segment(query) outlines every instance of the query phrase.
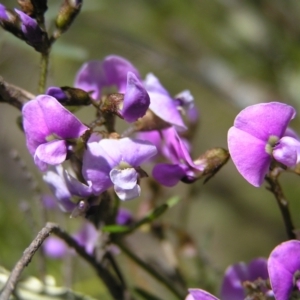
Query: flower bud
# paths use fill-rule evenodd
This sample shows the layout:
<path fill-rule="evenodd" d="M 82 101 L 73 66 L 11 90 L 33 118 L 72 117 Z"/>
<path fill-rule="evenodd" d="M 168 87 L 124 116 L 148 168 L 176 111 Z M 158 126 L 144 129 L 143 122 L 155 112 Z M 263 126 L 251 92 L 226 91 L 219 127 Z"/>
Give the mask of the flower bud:
<path fill-rule="evenodd" d="M 69 87 L 65 86 L 66 87 L 51 87 L 47 90 L 46 94 L 51 96 L 57 99 L 61 104 L 69 106 L 87 105 L 91 104 L 92 99 L 91 98 L 89 94 L 81 89 Z"/>
<path fill-rule="evenodd" d="M 64 0 L 63 4 L 62 4 L 58 15 L 56 19 L 56 26 L 59 30 L 61 34 L 62 33 L 66 31 L 72 23 L 77 15 L 80 11 L 82 3 L 82 0 Z"/>
<path fill-rule="evenodd" d="M 146 114 L 141 118 L 140 118 L 134 123 L 134 127 L 136 131 L 144 131 L 161 130 L 167 128 L 171 126 L 170 123 L 168 123 L 160 118 L 151 111 L 153 110 L 147 110 Z"/>
<path fill-rule="evenodd" d="M 208 150 L 203 154 L 196 160 L 193 162 L 197 164 L 201 164 L 205 165 L 205 167 L 198 178 L 201 178 L 206 177 L 204 181 L 204 183 L 205 183 L 215 175 L 228 160 L 230 156 L 228 151 L 222 148 L 213 148 Z"/>

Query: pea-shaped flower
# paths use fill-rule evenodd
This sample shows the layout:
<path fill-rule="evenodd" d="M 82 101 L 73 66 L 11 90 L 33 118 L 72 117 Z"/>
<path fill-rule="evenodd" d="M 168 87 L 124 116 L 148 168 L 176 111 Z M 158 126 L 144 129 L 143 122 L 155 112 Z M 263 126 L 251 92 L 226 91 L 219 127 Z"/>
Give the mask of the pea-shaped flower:
<path fill-rule="evenodd" d="M 283 103 L 274 102 L 253 105 L 246 108 L 239 113 L 234 122 L 234 126 L 229 129 L 228 136 L 228 145 L 230 154 L 234 164 L 242 176 L 251 184 L 257 187 L 263 183 L 264 178 L 269 170 L 270 165 L 273 158 L 277 161 L 288 167 L 293 167 L 299 162 L 300 142 L 295 138 L 290 136 L 286 132 L 288 124 L 294 117 L 296 113 L 293 107 Z"/>
<path fill-rule="evenodd" d="M 274 293 L 275 299 L 280 300 L 295 299 L 299 299 L 300 293 L 300 241 L 296 240 L 292 240 L 283 243 L 277 246 L 271 253 L 268 260 L 268 269 L 270 280 L 271 286 Z"/>
<path fill-rule="evenodd" d="M 93 139 L 87 143 L 87 149 L 85 152 L 83 159 L 83 167 L 82 172 L 84 177 L 87 182 L 91 182 L 94 195 L 95 194 L 100 194 L 112 186 L 114 186 L 115 191 L 121 200 L 129 200 L 138 197 L 140 194 L 140 187 L 138 183 L 139 175 L 140 173 L 143 177 L 144 172 L 141 172 L 140 165 L 157 153 L 156 147 L 148 142 L 140 140 L 128 138 L 124 138 L 120 139 L 101 139 L 100 141 L 96 141 Z"/>
<path fill-rule="evenodd" d="M 23 126 L 26 137 L 27 148 L 33 157 L 36 164 L 42 171 L 46 170 L 48 164 L 53 165 L 57 165 L 66 160 L 68 150 L 72 147 L 70 141 L 81 137 L 89 128 L 82 123 L 78 118 L 65 108 L 53 97 L 46 95 L 40 95 L 25 104 L 22 111 L 23 117 Z"/>

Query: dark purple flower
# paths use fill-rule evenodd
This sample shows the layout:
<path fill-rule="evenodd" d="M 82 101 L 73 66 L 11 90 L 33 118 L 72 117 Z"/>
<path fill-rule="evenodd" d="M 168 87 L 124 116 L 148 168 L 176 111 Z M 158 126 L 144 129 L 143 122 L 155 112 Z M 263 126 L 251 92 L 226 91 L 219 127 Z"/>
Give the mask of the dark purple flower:
<path fill-rule="evenodd" d="M 221 300 L 243 300 L 246 296 L 245 290 L 243 286 L 243 282 L 248 281 L 254 281 L 260 278 L 264 280 L 268 279 L 267 260 L 263 258 L 258 258 L 253 260 L 248 264 L 242 262 L 229 266 L 225 272 L 221 289 Z"/>
<path fill-rule="evenodd" d="M 231 157 L 236 167 L 240 173 L 248 182 L 257 187 L 261 185 L 269 169 L 272 157 L 279 162 L 289 167 L 296 165 L 299 161 L 300 145 L 299 141 L 292 137 L 284 135 L 289 123 L 294 117 L 296 113 L 293 107 L 279 102 L 272 102 L 268 103 L 263 103 L 250 106 L 240 112 L 234 122 L 234 126 L 229 129 L 228 136 L 228 146 Z"/>
<path fill-rule="evenodd" d="M 36 164 L 42 171 L 46 170 L 48 164 L 55 165 L 62 163 L 66 158 L 69 146 L 68 140 L 72 140 L 77 139 L 83 135 L 89 128 L 81 123 L 78 118 L 65 108 L 53 97 L 46 95 L 41 95 L 23 105 L 22 115 L 23 113 L 23 127 L 25 132 L 27 147 L 29 151 L 34 158 Z"/>
<path fill-rule="evenodd" d="M 145 115 L 150 103 L 150 99 L 140 79 L 140 75 L 133 65 L 128 61 L 118 56 L 111 55 L 106 57 L 103 61 L 91 61 L 84 64 L 78 72 L 75 81 L 75 86 L 87 92 L 91 92 L 91 96 L 95 99 L 99 99 L 103 94 L 103 89 L 107 89 L 109 87 L 116 87 L 118 92 L 124 94 L 124 99 L 119 108 L 119 115 L 123 117 L 128 122 L 133 122 Z"/>
<path fill-rule="evenodd" d="M 280 300 L 295 299 L 299 299 L 300 291 L 300 241 L 296 240 L 292 240 L 283 243 L 277 246 L 271 253 L 268 260 L 268 269 L 270 280 L 271 286 L 274 293 L 275 299 Z M 298 297 L 292 299 L 291 294 L 294 292 L 296 295 L 298 292 Z"/>
<path fill-rule="evenodd" d="M 46 94 L 53 97 L 59 101 L 61 103 L 63 103 L 67 98 L 67 96 L 65 92 L 59 87 L 49 87 L 46 92 Z"/>
<path fill-rule="evenodd" d="M 87 143 L 87 149 L 85 152 L 83 159 L 83 167 L 82 172 L 84 177 L 87 182 L 91 182 L 93 191 L 95 194 L 99 194 L 106 190 L 111 186 L 114 186 L 115 191 L 121 200 L 127 200 L 135 198 L 140 195 L 140 187 L 138 183 L 139 173 L 139 165 L 157 153 L 156 147 L 148 142 L 127 138 L 123 138 L 121 139 L 102 139 L 98 142 L 94 141 Z"/>
<path fill-rule="evenodd" d="M 18 15 L 20 19 L 21 23 L 21 31 L 23 32 L 25 39 L 26 42 L 31 45 L 35 47 L 35 46 L 39 46 L 39 44 L 43 42 L 44 36 L 44 34 L 38 24 L 36 20 L 32 18 L 22 11 L 17 9 L 15 9 L 15 11 Z"/>
<path fill-rule="evenodd" d="M 116 216 L 116 224 L 121 225 L 130 225 L 133 221 L 133 217 L 132 212 L 124 208 L 119 208 L 118 212 Z"/>
<path fill-rule="evenodd" d="M 198 173 L 204 170 L 205 166 L 202 162 L 200 163 L 194 162 L 191 158 L 187 148 L 184 142 L 178 135 L 174 127 L 170 127 L 162 132 L 164 139 L 165 144 L 163 149 L 164 155 L 172 163 L 161 163 L 156 165 L 153 170 L 152 174 L 155 179 L 162 184 L 170 187 L 175 185 L 181 180 L 185 182 L 191 182 L 197 179 L 197 173 Z"/>

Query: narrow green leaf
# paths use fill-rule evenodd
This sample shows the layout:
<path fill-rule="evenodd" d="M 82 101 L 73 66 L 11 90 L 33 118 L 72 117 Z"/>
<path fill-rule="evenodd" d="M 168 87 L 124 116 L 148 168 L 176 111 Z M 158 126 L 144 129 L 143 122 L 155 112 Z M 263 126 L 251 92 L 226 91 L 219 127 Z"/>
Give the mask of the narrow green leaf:
<path fill-rule="evenodd" d="M 116 233 L 121 233 L 126 232 L 130 230 L 130 227 L 126 226 L 118 225 L 106 225 L 108 226 L 104 226 L 102 229 L 103 232 Z"/>

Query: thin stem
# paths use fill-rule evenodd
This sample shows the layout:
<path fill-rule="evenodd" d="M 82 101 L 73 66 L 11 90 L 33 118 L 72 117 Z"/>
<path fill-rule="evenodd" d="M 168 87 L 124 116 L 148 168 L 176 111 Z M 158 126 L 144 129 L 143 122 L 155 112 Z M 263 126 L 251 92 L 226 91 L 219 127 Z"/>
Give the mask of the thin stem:
<path fill-rule="evenodd" d="M 171 282 L 170 282 L 153 268 L 138 257 L 128 248 L 123 243 L 118 240 L 114 241 L 121 250 L 130 258 L 144 270 L 152 276 L 168 289 L 171 292 L 179 299 L 184 299 L 186 295 L 178 291 L 177 290 Z"/>
<path fill-rule="evenodd" d="M 42 53 L 41 56 L 40 69 L 40 73 L 38 89 L 39 94 L 43 94 L 45 92 L 47 77 L 48 70 L 49 56 L 49 51 L 45 53 Z"/>
<path fill-rule="evenodd" d="M 269 183 L 269 187 L 266 188 L 275 196 L 275 197 L 282 215 L 286 230 L 289 239 L 296 239 L 296 235 L 294 231 L 295 229 L 292 220 L 288 205 L 288 201 L 286 199 L 284 195 L 281 187 L 278 181 L 278 173 L 273 171 L 268 174 L 265 179 Z"/>
<path fill-rule="evenodd" d="M 40 247 L 46 238 L 52 233 L 53 233 L 65 241 L 68 246 L 72 248 L 95 269 L 98 275 L 106 285 L 112 297 L 117 300 L 123 300 L 132 299 L 128 293 L 116 280 L 101 264 L 97 262 L 96 258 L 90 255 L 86 252 L 85 248 L 81 246 L 70 236 L 57 225 L 52 223 L 47 223 L 45 227 L 42 229 L 24 252 L 22 257 L 17 263 L 11 273 L 0 295 L 0 300 L 8 300 L 13 291 L 14 291 L 21 274 L 25 268 L 30 262 L 36 252 Z"/>

